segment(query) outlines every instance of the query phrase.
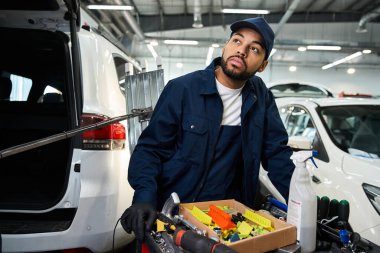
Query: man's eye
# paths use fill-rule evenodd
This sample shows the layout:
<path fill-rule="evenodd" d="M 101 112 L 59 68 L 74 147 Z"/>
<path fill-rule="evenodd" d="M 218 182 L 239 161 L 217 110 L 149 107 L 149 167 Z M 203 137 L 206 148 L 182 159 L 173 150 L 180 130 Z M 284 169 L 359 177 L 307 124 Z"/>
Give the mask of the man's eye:
<path fill-rule="evenodd" d="M 239 43 L 241 42 L 237 39 L 233 39 L 233 43 Z"/>
<path fill-rule="evenodd" d="M 251 47 L 250 50 L 252 52 L 257 53 L 260 51 L 255 47 Z"/>

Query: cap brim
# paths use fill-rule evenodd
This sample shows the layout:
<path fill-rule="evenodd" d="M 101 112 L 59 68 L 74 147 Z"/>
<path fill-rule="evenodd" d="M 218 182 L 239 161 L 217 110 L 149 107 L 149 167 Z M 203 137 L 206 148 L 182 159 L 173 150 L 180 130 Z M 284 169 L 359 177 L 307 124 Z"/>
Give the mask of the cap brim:
<path fill-rule="evenodd" d="M 238 30 L 242 28 L 248 28 L 252 29 L 256 31 L 263 37 L 263 35 L 257 26 L 251 23 L 252 22 L 243 21 L 239 21 L 234 23 L 230 26 L 230 28 L 232 32 L 236 32 Z"/>

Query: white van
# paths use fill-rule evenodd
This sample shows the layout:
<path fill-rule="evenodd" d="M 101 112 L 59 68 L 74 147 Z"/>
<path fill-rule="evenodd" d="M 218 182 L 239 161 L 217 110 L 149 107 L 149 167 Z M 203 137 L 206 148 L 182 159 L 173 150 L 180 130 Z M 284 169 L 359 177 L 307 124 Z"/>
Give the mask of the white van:
<path fill-rule="evenodd" d="M 132 236 L 125 233 L 119 223 L 114 234 L 115 225 L 125 209 L 130 206 L 133 192 L 127 181 L 127 173 L 132 141 L 128 138 L 134 130 L 127 120 L 114 123 L 105 127 L 66 137 L 66 133 L 85 125 L 99 122 L 129 113 L 134 108 L 128 108 L 124 83 L 126 63 L 132 63 L 136 71 L 141 70 L 139 64 L 114 43 L 87 26 L 81 26 L 79 4 L 76 0 L 16 1 L 0 2 L 0 190 L 0 230 L 2 241 L 2 252 L 39 252 L 44 251 L 67 252 L 105 252 L 125 245 L 133 240 Z M 48 138 L 58 135 L 62 137 L 60 141 Z M 6 94 L 7 87 L 11 84 L 11 94 Z M 31 142 L 42 138 L 46 141 Z"/>

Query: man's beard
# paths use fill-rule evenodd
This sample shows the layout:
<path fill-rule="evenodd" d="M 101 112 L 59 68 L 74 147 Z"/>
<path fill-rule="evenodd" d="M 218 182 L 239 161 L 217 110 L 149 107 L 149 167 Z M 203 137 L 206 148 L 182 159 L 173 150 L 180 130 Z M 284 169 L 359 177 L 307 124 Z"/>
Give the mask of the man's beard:
<path fill-rule="evenodd" d="M 221 62 L 221 66 L 224 73 L 230 78 L 234 80 L 243 81 L 247 80 L 253 76 L 254 76 L 257 71 L 251 72 L 246 71 L 247 67 L 245 61 L 243 60 L 242 59 L 245 69 L 244 71 L 240 73 L 236 73 L 233 69 L 228 69 L 227 67 L 227 63 L 222 56 Z M 228 57 L 227 61 L 229 59 Z"/>

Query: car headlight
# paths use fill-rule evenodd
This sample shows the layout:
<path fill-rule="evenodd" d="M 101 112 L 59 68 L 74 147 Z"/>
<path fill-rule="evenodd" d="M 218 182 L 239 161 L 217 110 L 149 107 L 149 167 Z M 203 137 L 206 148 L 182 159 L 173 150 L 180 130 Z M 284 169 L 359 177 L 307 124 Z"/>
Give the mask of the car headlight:
<path fill-rule="evenodd" d="M 372 185 L 367 184 L 363 183 L 365 184 L 362 184 L 363 189 L 371 203 L 379 215 L 380 215 L 380 188 Z"/>

